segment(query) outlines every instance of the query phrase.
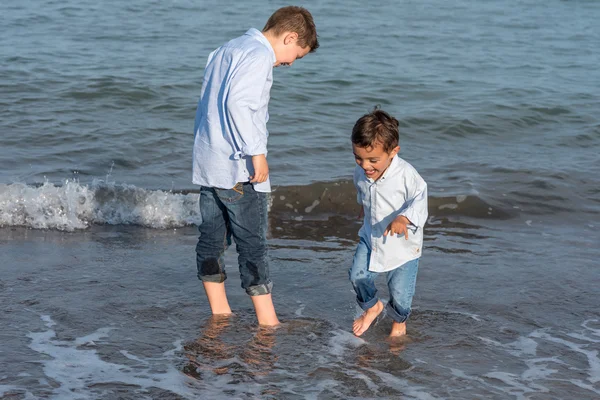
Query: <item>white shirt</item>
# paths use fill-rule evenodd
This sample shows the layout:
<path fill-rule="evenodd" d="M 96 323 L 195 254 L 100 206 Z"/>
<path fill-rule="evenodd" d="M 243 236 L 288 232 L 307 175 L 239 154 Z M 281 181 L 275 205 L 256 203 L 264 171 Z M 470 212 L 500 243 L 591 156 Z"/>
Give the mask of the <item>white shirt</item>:
<path fill-rule="evenodd" d="M 370 245 L 371 253 L 370 258 L 369 271 L 378 272 L 384 272 L 392 270 L 408 262 L 421 256 L 423 240 L 423 228 L 428 216 L 427 201 L 427 184 L 413 167 L 400 157 L 394 157 L 386 171 L 377 181 L 367 178 L 362 168 L 357 166 L 354 173 L 354 183 L 357 189 L 357 202 L 363 206 L 365 216 L 359 235 Z M 404 235 L 382 235 L 390 223 L 399 215 L 405 216 L 410 222 L 407 241 Z"/>
<path fill-rule="evenodd" d="M 267 137 L 268 105 L 272 83 L 272 72 L 276 57 L 272 47 L 264 35 L 256 29 L 250 29 L 243 35 L 230 41 L 217 49 L 210 54 L 204 72 L 203 83 L 197 109 L 194 128 L 193 169 L 193 183 L 204 186 L 231 189 L 239 182 L 248 182 L 250 176 L 254 174 L 251 155 L 267 154 Z M 253 185 L 256 191 L 271 192 L 270 180 Z"/>

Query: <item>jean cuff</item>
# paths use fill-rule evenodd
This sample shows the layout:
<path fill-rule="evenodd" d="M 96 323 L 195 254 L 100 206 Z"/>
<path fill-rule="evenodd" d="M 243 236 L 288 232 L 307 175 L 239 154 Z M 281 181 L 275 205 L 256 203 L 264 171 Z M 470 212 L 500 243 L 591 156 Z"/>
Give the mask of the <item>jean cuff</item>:
<path fill-rule="evenodd" d="M 396 322 L 401 323 L 405 322 L 408 318 L 410 314 L 410 311 L 405 315 L 400 314 L 393 306 L 391 303 L 388 303 L 386 307 L 386 313 Z"/>
<path fill-rule="evenodd" d="M 246 290 L 246 293 L 251 296 L 256 296 L 270 294 L 272 291 L 273 284 L 272 282 L 268 282 L 268 283 L 248 287 Z"/>
<path fill-rule="evenodd" d="M 376 305 L 379 300 L 377 297 L 375 297 L 367 302 L 362 302 L 357 300 L 359 307 L 365 311 L 371 308 Z"/>
<path fill-rule="evenodd" d="M 227 274 L 223 271 L 222 273 L 211 275 L 198 275 L 198 277 L 201 281 L 206 282 L 219 283 L 223 283 L 227 278 Z"/>

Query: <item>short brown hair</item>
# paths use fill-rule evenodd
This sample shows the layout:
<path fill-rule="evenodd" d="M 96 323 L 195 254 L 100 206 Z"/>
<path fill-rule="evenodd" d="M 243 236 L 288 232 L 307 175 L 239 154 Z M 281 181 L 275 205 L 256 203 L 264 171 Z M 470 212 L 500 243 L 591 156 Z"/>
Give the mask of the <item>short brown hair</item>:
<path fill-rule="evenodd" d="M 271 15 L 263 29 L 263 33 L 271 29 L 276 36 L 286 32 L 294 32 L 298 34 L 298 40 L 297 44 L 302 48 L 310 47 L 310 52 L 314 52 L 319 46 L 316 29 L 312 16 L 309 11 L 302 7 L 294 6 L 287 6 L 279 9 Z"/>
<path fill-rule="evenodd" d="M 374 147 L 379 143 L 383 146 L 384 150 L 388 153 L 392 151 L 399 143 L 399 124 L 398 120 L 376 106 L 373 111 L 362 116 L 355 124 L 353 128 L 351 137 L 352 143 L 359 147 L 366 148 Z"/>

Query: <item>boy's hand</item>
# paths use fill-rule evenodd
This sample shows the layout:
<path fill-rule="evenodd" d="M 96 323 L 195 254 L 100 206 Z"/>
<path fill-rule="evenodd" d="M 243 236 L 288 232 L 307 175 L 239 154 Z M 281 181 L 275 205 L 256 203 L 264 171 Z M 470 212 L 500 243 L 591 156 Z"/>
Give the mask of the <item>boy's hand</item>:
<path fill-rule="evenodd" d="M 362 220 L 364 217 L 364 207 L 361 207 L 360 210 L 358 217 L 358 220 Z"/>
<path fill-rule="evenodd" d="M 254 175 L 250 177 L 250 183 L 261 183 L 266 181 L 268 177 L 269 173 L 268 163 L 264 154 L 252 156 L 252 162 L 254 170 Z"/>
<path fill-rule="evenodd" d="M 384 233 L 384 236 L 396 234 L 400 235 L 400 233 L 404 235 L 406 240 L 408 240 L 408 230 L 407 226 L 411 222 L 404 216 L 400 215 L 393 220 L 386 229 Z"/>

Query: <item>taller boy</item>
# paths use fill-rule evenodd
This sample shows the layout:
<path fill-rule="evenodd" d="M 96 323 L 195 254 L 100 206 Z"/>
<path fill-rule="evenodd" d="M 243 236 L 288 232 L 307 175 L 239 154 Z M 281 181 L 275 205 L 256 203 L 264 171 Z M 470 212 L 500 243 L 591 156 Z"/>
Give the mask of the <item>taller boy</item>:
<path fill-rule="evenodd" d="M 278 9 L 268 20 L 262 32 L 252 28 L 243 35 L 228 42 L 211 53 L 206 66 L 194 127 L 195 137 L 193 155 L 193 183 L 201 185 L 199 202 L 201 218 L 199 239 L 196 247 L 198 277 L 203 283 L 213 314 L 230 314 L 231 310 L 226 295 L 224 283 L 226 276 L 223 254 L 233 235 L 236 244 L 242 286 L 251 297 L 259 325 L 275 325 L 279 323 L 271 297 L 272 283 L 269 276 L 266 241 L 268 196 L 271 191 L 267 158 L 267 137 L 268 105 L 272 83 L 272 67 L 288 65 L 319 48 L 315 25 L 311 15 L 305 8 L 291 6 Z"/>

